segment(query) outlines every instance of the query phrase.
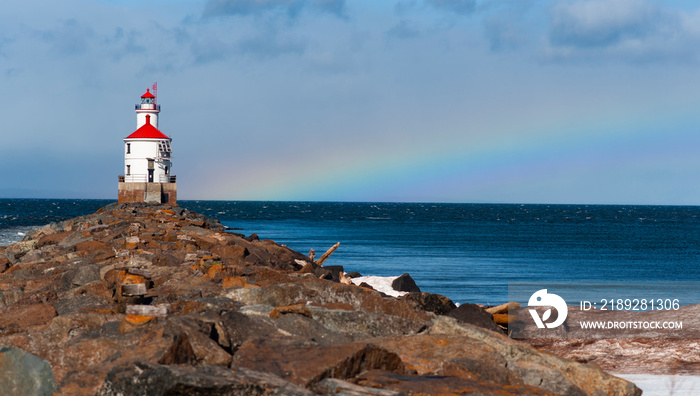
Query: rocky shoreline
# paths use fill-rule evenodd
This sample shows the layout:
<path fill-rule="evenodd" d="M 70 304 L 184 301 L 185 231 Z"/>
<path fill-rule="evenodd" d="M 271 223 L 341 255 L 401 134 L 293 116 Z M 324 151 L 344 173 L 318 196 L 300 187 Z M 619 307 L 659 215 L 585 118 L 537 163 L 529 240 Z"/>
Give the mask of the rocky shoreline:
<path fill-rule="evenodd" d="M 448 298 L 416 290 L 398 298 L 345 281 L 342 268 L 322 267 L 307 256 L 265 239 L 226 232 L 220 222 L 178 207 L 140 204 L 111 204 L 93 214 L 42 227 L 28 234 L 22 241 L 0 249 L 0 387 L 24 394 L 129 395 L 303 395 L 326 394 L 351 395 L 475 395 L 641 395 L 641 391 L 632 384 L 602 371 L 597 365 L 577 362 L 543 352 L 530 345 L 506 337 L 486 310 L 468 303 L 457 308 Z"/>

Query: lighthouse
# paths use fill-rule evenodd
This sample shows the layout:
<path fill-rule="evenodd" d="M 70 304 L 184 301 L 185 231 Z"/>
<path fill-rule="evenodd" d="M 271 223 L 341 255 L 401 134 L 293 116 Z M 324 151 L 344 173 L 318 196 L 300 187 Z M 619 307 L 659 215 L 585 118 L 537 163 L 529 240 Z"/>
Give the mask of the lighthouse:
<path fill-rule="evenodd" d="M 141 103 L 136 105 L 135 109 L 137 116 L 137 130 L 124 139 L 124 174 L 119 176 L 118 197 L 118 202 L 146 202 L 165 203 L 177 206 L 176 177 L 171 174 L 172 164 L 171 160 L 172 154 L 171 144 L 172 139 L 158 129 L 158 119 L 160 111 L 156 96 L 147 89 L 146 93 L 141 96 Z"/>

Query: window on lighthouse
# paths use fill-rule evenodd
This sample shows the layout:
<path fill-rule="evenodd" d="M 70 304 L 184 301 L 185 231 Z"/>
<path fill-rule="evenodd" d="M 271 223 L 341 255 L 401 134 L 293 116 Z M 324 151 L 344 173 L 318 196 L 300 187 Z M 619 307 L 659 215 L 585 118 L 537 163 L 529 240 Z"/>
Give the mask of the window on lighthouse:
<path fill-rule="evenodd" d="M 126 146 L 126 154 L 130 154 L 130 143 L 127 143 Z"/>

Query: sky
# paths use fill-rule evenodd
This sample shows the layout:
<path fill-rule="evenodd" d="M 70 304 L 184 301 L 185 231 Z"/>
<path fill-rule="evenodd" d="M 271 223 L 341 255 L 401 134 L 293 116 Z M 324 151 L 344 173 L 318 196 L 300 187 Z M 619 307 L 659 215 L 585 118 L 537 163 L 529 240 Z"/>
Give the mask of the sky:
<path fill-rule="evenodd" d="M 134 106 L 153 83 L 158 82 L 159 128 L 173 139 L 173 172 L 178 178 L 178 199 L 510 203 L 700 205 L 700 4 L 694 1 L 614 0 L 114 0 L 3 0 L 0 4 L 0 198 L 117 198 L 117 176 L 124 173 L 123 139 L 136 129 Z"/>

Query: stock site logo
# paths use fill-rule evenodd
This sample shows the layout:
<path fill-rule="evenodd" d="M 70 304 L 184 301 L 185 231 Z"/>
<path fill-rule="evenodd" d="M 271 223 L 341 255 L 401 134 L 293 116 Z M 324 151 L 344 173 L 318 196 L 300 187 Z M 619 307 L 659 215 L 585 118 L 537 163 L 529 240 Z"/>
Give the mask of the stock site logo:
<path fill-rule="evenodd" d="M 530 298 L 528 304 L 529 307 L 537 307 L 546 306 L 553 307 L 557 312 L 557 316 L 556 320 L 550 323 L 545 323 L 551 316 L 552 312 L 552 308 L 550 308 L 544 312 L 541 319 L 535 309 L 529 309 L 530 313 L 538 328 L 553 328 L 559 326 L 565 322 L 568 313 L 568 309 L 565 300 L 553 293 L 547 293 L 547 289 L 541 289 L 534 293 Z"/>

